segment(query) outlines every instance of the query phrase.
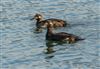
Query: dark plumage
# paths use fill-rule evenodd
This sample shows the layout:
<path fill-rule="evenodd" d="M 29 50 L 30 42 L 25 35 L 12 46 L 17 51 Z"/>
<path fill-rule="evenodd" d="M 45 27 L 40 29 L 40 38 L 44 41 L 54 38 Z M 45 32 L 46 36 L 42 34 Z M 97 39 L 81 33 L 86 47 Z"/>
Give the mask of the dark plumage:
<path fill-rule="evenodd" d="M 57 33 L 53 33 L 50 23 L 47 27 L 46 40 L 61 41 L 66 41 L 70 43 L 73 43 L 80 40 L 84 40 L 85 39 L 81 38 L 80 37 L 69 33 L 61 32 Z"/>
<path fill-rule="evenodd" d="M 49 22 L 50 24 L 51 22 L 50 26 L 51 24 L 51 27 L 65 27 L 67 23 L 66 22 L 66 21 L 59 19 L 52 18 L 50 19 L 43 20 L 43 18 L 41 14 L 37 14 L 34 16 L 35 17 L 30 20 L 36 19 L 37 20 L 36 25 L 37 28 L 46 28 Z"/>

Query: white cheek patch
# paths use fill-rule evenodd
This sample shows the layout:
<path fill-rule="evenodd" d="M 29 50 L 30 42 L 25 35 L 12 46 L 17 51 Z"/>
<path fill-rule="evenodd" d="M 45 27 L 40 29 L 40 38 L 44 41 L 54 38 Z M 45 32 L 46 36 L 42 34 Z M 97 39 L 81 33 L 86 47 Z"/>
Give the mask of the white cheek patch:
<path fill-rule="evenodd" d="M 39 16 L 39 18 L 42 18 L 42 16 Z"/>

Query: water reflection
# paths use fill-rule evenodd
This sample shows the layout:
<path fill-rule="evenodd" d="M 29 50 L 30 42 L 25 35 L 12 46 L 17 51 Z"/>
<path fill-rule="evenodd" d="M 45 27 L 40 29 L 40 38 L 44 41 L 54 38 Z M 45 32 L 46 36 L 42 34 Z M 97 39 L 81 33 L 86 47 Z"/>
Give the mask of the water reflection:
<path fill-rule="evenodd" d="M 62 46 L 62 45 L 66 43 L 64 42 L 52 41 L 51 41 L 46 41 L 46 48 L 47 46 L 45 54 L 47 55 L 46 58 L 47 59 L 53 58 L 54 57 L 54 53 L 58 51 L 54 50 L 54 46 L 58 46 L 58 45 Z"/>
<path fill-rule="evenodd" d="M 34 29 L 34 33 L 41 33 L 42 31 L 43 30 L 39 28 L 35 28 L 37 29 Z"/>
<path fill-rule="evenodd" d="M 52 41 L 46 41 L 46 48 L 47 46 L 45 54 L 47 54 L 46 59 L 48 59 L 54 57 L 54 54 L 53 53 L 57 51 L 54 51 L 53 46 L 54 48 L 54 45 Z"/>
<path fill-rule="evenodd" d="M 54 44 L 53 43 L 52 41 L 47 41 L 46 44 L 47 49 L 45 50 L 47 50 L 46 54 L 50 54 L 55 52 L 53 49 Z"/>

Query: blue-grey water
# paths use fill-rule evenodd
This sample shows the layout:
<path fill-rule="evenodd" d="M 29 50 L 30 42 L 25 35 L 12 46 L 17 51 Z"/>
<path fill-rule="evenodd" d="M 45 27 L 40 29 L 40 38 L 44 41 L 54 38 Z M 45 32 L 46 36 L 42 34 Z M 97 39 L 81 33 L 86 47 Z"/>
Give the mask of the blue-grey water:
<path fill-rule="evenodd" d="M 100 69 L 100 0 L 0 0 L 0 69 Z M 70 44 L 66 43 L 62 44 L 53 43 L 53 47 L 51 43 L 46 43 L 45 37 L 46 31 L 46 29 L 44 29 L 42 33 L 35 33 L 34 31 L 36 27 L 35 26 L 36 21 L 35 20 L 31 21 L 30 19 L 37 13 L 39 13 L 43 15 L 44 17 L 44 19 L 53 18 L 57 18 L 65 20 L 70 24 L 70 27 L 60 28 L 53 30 L 56 32 L 62 32 L 60 31 L 71 33 L 79 36 L 85 38 L 85 40 L 77 42 L 78 43 Z"/>

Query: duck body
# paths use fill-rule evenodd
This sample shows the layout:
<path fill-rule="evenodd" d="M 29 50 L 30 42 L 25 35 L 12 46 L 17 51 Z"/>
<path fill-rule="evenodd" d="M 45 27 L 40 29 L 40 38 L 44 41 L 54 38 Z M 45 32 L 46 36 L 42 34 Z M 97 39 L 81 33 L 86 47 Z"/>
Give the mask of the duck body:
<path fill-rule="evenodd" d="M 69 43 L 73 43 L 80 40 L 84 40 L 85 39 L 81 38 L 78 36 L 68 33 L 65 32 L 53 33 L 51 28 L 47 28 L 46 39 L 46 40 L 59 41 L 67 41 Z"/>
<path fill-rule="evenodd" d="M 38 20 L 36 24 L 37 28 L 46 28 L 49 22 L 50 24 L 51 22 L 51 27 L 55 28 L 58 27 L 65 27 L 66 25 L 66 21 L 60 19 L 56 19 L 53 18 L 49 19 L 39 21 Z"/>
<path fill-rule="evenodd" d="M 49 22 L 50 24 L 51 22 L 50 26 L 51 24 L 51 27 L 55 28 L 56 27 L 65 27 L 67 24 L 67 22 L 61 19 L 50 18 L 50 19 L 43 20 L 43 18 L 41 14 L 36 14 L 33 19 L 36 19 L 37 20 L 36 25 L 37 28 L 46 28 Z"/>

